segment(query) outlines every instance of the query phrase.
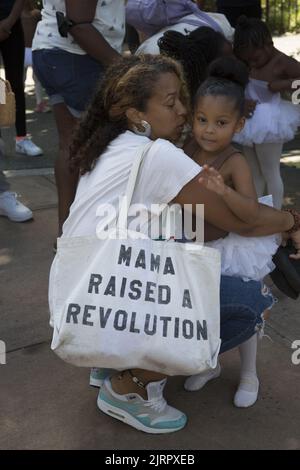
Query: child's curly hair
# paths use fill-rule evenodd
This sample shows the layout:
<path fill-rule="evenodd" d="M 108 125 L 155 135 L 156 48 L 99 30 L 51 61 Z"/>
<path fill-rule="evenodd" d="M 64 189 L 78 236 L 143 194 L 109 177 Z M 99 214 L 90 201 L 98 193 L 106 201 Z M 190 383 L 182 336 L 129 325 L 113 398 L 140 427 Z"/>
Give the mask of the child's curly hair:
<path fill-rule="evenodd" d="M 187 89 L 183 77 L 181 66 L 174 60 L 166 57 L 147 55 L 122 57 L 108 69 L 85 115 L 80 122 L 74 133 L 74 137 L 70 147 L 70 154 L 71 168 L 78 171 L 82 175 L 92 170 L 97 160 L 107 147 L 109 143 L 129 128 L 126 113 L 129 108 L 134 108 L 140 111 L 146 111 L 148 101 L 153 94 L 153 90 L 162 73 L 175 73 L 182 84 L 181 99 L 187 107 L 189 100 Z"/>

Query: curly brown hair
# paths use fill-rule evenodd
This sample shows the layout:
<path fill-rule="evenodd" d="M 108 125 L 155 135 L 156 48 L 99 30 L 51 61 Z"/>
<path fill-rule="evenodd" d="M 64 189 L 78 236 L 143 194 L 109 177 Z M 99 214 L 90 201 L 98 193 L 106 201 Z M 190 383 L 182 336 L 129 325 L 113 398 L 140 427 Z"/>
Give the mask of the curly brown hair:
<path fill-rule="evenodd" d="M 130 107 L 142 112 L 146 111 L 148 101 L 153 94 L 153 90 L 162 73 L 175 73 L 182 83 L 181 98 L 185 106 L 189 102 L 187 90 L 183 77 L 181 66 L 175 60 L 161 56 L 145 55 L 125 57 L 116 62 L 107 70 L 87 111 L 75 130 L 73 140 L 70 147 L 70 154 L 71 168 L 78 171 L 82 175 L 92 170 L 98 158 L 105 150 L 110 142 L 128 129 L 128 124 L 126 112 Z"/>

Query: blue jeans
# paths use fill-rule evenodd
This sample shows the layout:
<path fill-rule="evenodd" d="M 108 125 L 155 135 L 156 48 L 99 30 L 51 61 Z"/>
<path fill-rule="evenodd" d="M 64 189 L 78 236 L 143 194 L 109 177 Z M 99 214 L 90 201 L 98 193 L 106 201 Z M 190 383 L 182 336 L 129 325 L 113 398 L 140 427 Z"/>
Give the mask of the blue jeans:
<path fill-rule="evenodd" d="M 221 307 L 220 311 L 221 321 L 221 331 L 220 335 L 222 340 L 220 354 L 231 349 L 236 347 L 246 341 L 263 327 L 263 320 L 261 316 L 264 311 L 272 307 L 274 303 L 274 299 L 271 293 L 267 290 L 263 289 L 262 283 L 255 281 L 251 281 L 245 282 L 241 279 L 222 275 L 220 289 L 220 299 Z"/>
<path fill-rule="evenodd" d="M 55 48 L 56 49 L 48 49 L 34 50 L 32 55 L 34 72 L 49 96 L 51 105 L 62 103 L 66 104 L 72 114 L 77 118 L 86 109 L 96 90 L 98 83 L 102 77 L 104 72 L 103 66 L 98 62 L 86 54 L 84 55 L 76 54 Z"/>

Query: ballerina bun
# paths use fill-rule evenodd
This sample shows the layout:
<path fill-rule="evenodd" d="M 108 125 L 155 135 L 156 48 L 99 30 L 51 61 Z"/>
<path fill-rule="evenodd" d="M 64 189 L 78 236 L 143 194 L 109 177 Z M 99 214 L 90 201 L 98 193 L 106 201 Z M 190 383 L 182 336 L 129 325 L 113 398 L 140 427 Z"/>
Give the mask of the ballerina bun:
<path fill-rule="evenodd" d="M 248 28 L 251 24 L 251 22 L 247 16 L 243 15 L 242 15 L 238 18 L 237 25 L 237 26 L 244 29 Z"/>
<path fill-rule="evenodd" d="M 208 76 L 220 79 L 228 80 L 235 83 L 240 85 L 244 90 L 249 80 L 249 72 L 247 66 L 242 62 L 234 57 L 223 57 L 217 59 L 211 63 L 208 69 Z"/>

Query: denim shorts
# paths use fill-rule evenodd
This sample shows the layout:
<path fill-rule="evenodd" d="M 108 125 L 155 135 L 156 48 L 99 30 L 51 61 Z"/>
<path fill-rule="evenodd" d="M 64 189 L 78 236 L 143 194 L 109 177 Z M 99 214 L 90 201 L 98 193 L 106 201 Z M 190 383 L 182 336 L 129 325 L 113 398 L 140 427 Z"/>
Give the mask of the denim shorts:
<path fill-rule="evenodd" d="M 36 75 L 49 96 L 50 104 L 53 105 L 64 102 L 75 117 L 79 117 L 87 107 L 95 92 L 99 81 L 103 77 L 104 69 L 102 65 L 88 55 L 83 55 L 75 54 L 55 48 L 56 49 L 43 49 L 33 51 L 33 68 Z"/>
<path fill-rule="evenodd" d="M 221 340 L 222 340 L 220 353 L 222 353 L 236 347 L 246 341 L 257 332 L 263 330 L 264 322 L 262 315 L 266 309 L 271 309 L 274 303 L 274 298 L 267 287 L 262 282 L 252 281 L 246 282 L 239 278 L 225 276 L 221 276 L 220 292 Z"/>

